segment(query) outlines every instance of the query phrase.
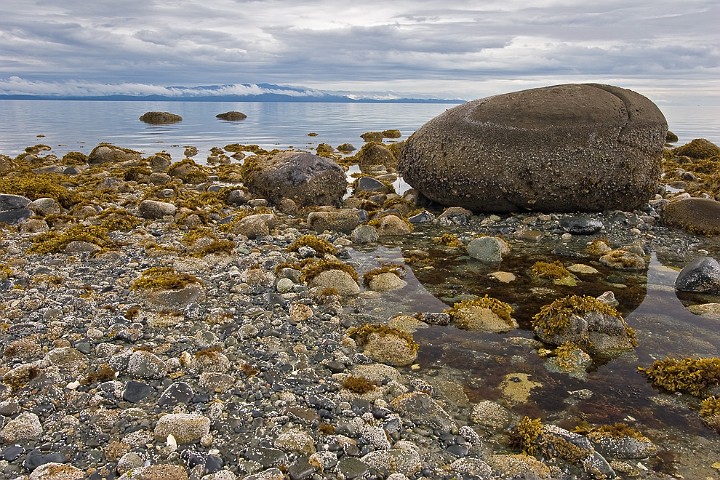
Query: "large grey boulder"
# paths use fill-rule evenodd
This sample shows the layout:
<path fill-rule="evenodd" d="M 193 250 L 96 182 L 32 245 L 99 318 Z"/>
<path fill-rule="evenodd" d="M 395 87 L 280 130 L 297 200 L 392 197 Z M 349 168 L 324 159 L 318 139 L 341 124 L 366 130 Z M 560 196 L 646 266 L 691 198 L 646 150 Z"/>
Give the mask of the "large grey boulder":
<path fill-rule="evenodd" d="M 347 189 L 347 181 L 343 169 L 334 161 L 313 154 L 302 152 L 284 151 L 271 156 L 253 159 L 252 167 L 247 169 L 246 178 L 246 185 L 251 192 L 257 195 L 268 199 L 275 204 L 286 198 L 292 199 L 298 206 L 325 205 L 338 205 Z"/>
<path fill-rule="evenodd" d="M 476 100 L 448 110 L 424 125 L 408 139 L 398 168 L 406 181 L 426 197 L 443 205 L 461 206 L 477 212 L 548 211 L 600 211 L 610 209 L 631 210 L 647 202 L 655 192 L 661 172 L 661 155 L 667 129 L 666 119 L 653 102 L 632 91 L 608 85 L 590 84 L 568 84 L 528 90 Z"/>

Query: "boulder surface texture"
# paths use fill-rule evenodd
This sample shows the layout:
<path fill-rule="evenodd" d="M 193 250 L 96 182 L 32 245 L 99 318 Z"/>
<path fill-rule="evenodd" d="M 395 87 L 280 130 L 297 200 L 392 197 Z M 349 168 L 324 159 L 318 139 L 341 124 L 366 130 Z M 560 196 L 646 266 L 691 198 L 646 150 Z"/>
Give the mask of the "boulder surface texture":
<path fill-rule="evenodd" d="M 254 166 L 246 176 L 246 185 L 251 192 L 264 197 L 275 203 L 279 203 L 282 199 L 289 198 L 296 202 L 299 206 L 322 205 L 338 205 L 347 189 L 347 181 L 343 169 L 333 161 L 313 154 L 301 152 L 286 151 L 267 157 L 261 157 L 256 160 Z"/>
<path fill-rule="evenodd" d="M 655 104 L 640 94 L 615 86 L 595 84 L 567 84 L 522 91 L 475 100 L 448 110 L 424 125 L 408 139 L 399 167 L 404 180 L 428 198 L 445 206 L 461 206 L 477 212 L 550 211 L 599 211 L 611 209 L 631 210 L 647 202 L 656 191 L 661 171 L 661 157 L 668 124 Z"/>

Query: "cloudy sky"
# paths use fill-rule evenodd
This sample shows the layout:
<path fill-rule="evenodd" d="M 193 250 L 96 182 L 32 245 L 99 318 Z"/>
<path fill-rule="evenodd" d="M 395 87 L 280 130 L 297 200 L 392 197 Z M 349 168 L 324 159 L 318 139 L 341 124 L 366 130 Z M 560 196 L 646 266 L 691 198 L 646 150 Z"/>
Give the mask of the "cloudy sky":
<path fill-rule="evenodd" d="M 233 0 L 2 0 L 0 7 L 0 93 L 120 94 L 168 93 L 165 87 L 268 82 L 363 95 L 436 97 L 469 99 L 543 85 L 587 81 L 615 84 L 636 90 L 659 102 L 720 102 L 720 3 L 716 0 L 590 0 L 474 0 L 397 0 L 391 1 L 325 0 L 314 2 L 291 0 L 247 1 Z M 239 92 L 257 88 L 237 86 Z"/>

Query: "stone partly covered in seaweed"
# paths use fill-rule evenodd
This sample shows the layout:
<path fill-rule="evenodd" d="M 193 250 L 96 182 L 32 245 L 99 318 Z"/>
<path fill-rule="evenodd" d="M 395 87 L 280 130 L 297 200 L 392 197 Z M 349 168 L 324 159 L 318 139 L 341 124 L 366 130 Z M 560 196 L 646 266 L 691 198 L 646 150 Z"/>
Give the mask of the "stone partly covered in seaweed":
<path fill-rule="evenodd" d="M 183 308 L 192 303 L 201 300 L 204 295 L 201 281 L 193 275 L 177 271 L 171 267 L 153 267 L 144 271 L 138 279 L 132 285 L 131 289 L 144 292 L 146 299 L 151 303 L 166 308 Z"/>
<path fill-rule="evenodd" d="M 182 121 L 182 116 L 168 112 L 152 111 L 146 113 L 139 117 L 140 120 L 146 123 L 153 124 L 163 124 L 176 123 Z"/>
<path fill-rule="evenodd" d="M 364 324 L 359 327 L 353 327 L 347 331 L 347 335 L 355 340 L 357 344 L 363 348 L 364 354 L 377 362 L 393 366 L 402 366 L 409 365 L 416 360 L 419 346 L 413 339 L 412 335 L 405 331 L 379 324 Z"/>
<path fill-rule="evenodd" d="M 425 124 L 407 140 L 398 168 L 407 182 L 429 199 L 447 206 L 453 205 L 484 212 L 541 211 L 599 211 L 613 209 L 631 210 L 648 201 L 655 193 L 661 173 L 661 159 L 667 128 L 666 120 L 654 103 L 637 93 L 614 86 L 593 84 L 570 84 L 528 90 L 472 101 L 449 110 Z"/>
<path fill-rule="evenodd" d="M 103 143 L 95 147 L 88 156 L 88 163 L 91 165 L 110 163 L 134 162 L 141 160 L 141 153 L 130 149 L 124 148 L 109 144 Z"/>
<path fill-rule="evenodd" d="M 445 311 L 451 316 L 454 325 L 461 329 L 486 332 L 506 332 L 518 328 L 518 323 L 511 317 L 512 307 L 506 303 L 486 295 L 485 297 L 472 300 L 465 300 L 457 303 L 451 308 Z"/>
<path fill-rule="evenodd" d="M 532 324 L 536 335 L 544 343 L 558 346 L 568 343 L 576 344 L 591 355 L 614 356 L 620 352 L 633 349 L 636 344 L 635 332 L 628 326 L 618 311 L 612 307 L 592 297 L 574 295 L 567 297 L 561 298 L 548 305 L 543 306 L 538 314 L 534 315 Z"/>
<path fill-rule="evenodd" d="M 720 148 L 716 145 L 708 140 L 703 138 L 694 139 L 689 143 L 676 148 L 672 150 L 673 155 L 684 156 L 696 159 L 702 159 L 709 158 L 720 155 Z"/>
<path fill-rule="evenodd" d="M 343 169 L 336 163 L 329 159 L 308 153 L 287 151 L 265 156 L 259 156 L 251 161 L 246 159 L 245 179 L 246 185 L 250 191 L 271 201 L 277 203 L 286 198 L 292 199 L 298 206 L 325 205 L 339 205 L 347 189 L 347 181 Z"/>

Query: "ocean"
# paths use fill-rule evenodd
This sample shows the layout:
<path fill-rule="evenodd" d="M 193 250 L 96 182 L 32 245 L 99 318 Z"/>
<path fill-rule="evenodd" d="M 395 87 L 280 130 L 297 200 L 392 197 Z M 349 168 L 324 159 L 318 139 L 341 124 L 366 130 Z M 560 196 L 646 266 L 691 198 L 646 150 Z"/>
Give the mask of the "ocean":
<path fill-rule="evenodd" d="M 161 151 L 169 152 L 174 160 L 182 160 L 184 146 L 194 145 L 200 152 L 195 160 L 202 161 L 213 147 L 222 147 L 230 143 L 257 144 L 264 148 L 283 148 L 314 149 L 320 142 L 335 146 L 348 142 L 358 147 L 362 145 L 361 133 L 398 128 L 405 138 L 429 120 L 457 104 L 405 103 L 380 103 L 244 102 L 181 102 L 38 100 L 1 100 L 0 105 L 0 154 L 15 156 L 27 147 L 41 143 L 49 145 L 58 157 L 72 150 L 88 153 L 99 143 L 105 142 L 151 154 Z M 705 138 L 720 145 L 720 107 L 698 106 L 661 106 L 671 130 L 679 137 L 678 146 L 695 138 Z M 147 125 L 138 118 L 147 111 L 166 111 L 182 115 L 183 122 L 166 125 Z M 233 110 L 247 114 L 246 120 L 236 122 L 219 121 L 215 115 Z M 318 136 L 308 136 L 312 132 Z"/>

